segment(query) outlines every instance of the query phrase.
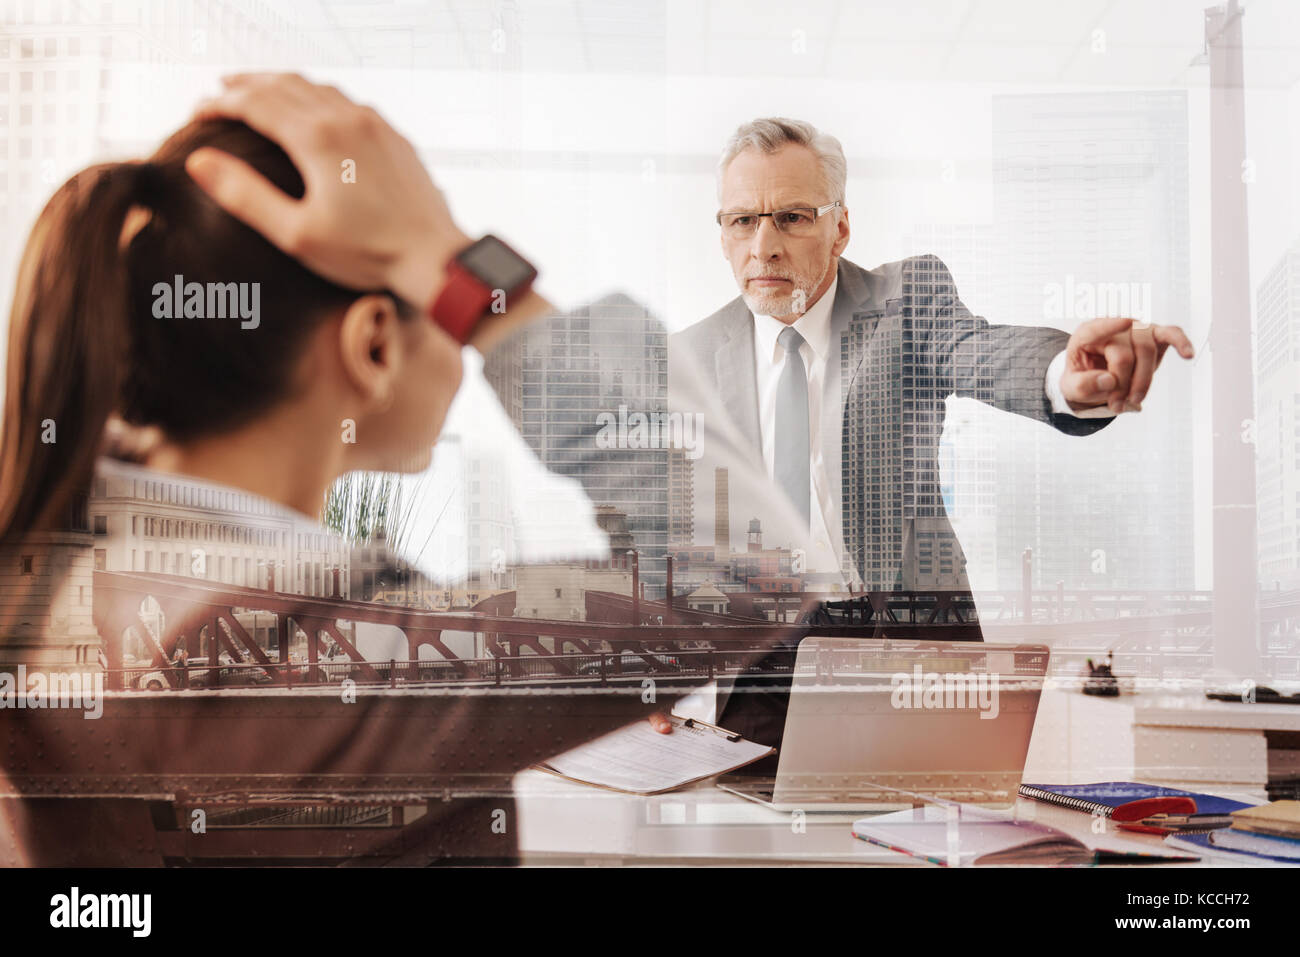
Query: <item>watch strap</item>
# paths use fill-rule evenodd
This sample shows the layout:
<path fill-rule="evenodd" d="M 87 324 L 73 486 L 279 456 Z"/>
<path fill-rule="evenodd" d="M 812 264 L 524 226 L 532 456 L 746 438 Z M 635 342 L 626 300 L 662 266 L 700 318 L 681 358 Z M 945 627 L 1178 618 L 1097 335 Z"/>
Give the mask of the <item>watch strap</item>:
<path fill-rule="evenodd" d="M 452 259 L 446 266 L 446 281 L 431 310 L 433 317 L 441 327 L 460 343 L 465 345 L 479 320 L 489 310 L 494 292 L 456 259 Z"/>
<path fill-rule="evenodd" d="M 482 317 L 495 305 L 494 298 L 504 294 L 506 309 L 530 288 L 537 274 L 536 269 L 499 237 L 488 234 L 463 249 L 448 263 L 445 270 L 446 280 L 430 311 L 435 321 L 462 344 L 467 342 Z M 466 260 L 479 244 L 494 243 L 516 259 L 526 268 L 528 275 L 523 281 L 516 281 L 511 289 L 495 288 L 466 264 Z"/>

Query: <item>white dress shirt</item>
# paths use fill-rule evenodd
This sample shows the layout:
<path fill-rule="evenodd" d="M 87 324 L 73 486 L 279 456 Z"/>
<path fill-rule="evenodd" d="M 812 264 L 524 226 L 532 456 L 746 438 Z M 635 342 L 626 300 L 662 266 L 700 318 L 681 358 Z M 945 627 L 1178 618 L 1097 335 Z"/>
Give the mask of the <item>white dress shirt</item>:
<path fill-rule="evenodd" d="M 1093 418 L 1110 417 L 1115 415 L 1105 404 L 1080 411 L 1073 410 L 1063 395 L 1060 383 L 1065 370 L 1066 350 L 1057 354 L 1049 365 L 1045 378 L 1046 393 L 1051 402 L 1053 412 L 1060 414 L 1067 414 L 1080 418 Z"/>
<path fill-rule="evenodd" d="M 820 441 L 823 415 L 843 416 L 838 402 L 830 411 L 822 409 L 828 362 L 835 344 L 831 343 L 831 314 L 838 283 L 837 276 L 828 289 L 792 326 L 805 339 L 798 352 L 804 363 L 809 393 L 810 479 L 810 528 L 808 541 L 803 544 L 806 551 L 805 570 L 814 573 L 837 573 L 843 549 L 838 494 L 833 494 Z M 756 376 L 762 453 L 768 477 L 775 476 L 775 445 L 776 401 L 779 381 L 787 352 L 777 341 L 786 324 L 768 315 L 754 315 Z"/>
<path fill-rule="evenodd" d="M 810 481 L 810 528 L 806 551 L 806 570 L 813 573 L 841 572 L 844 549 L 840 516 L 839 476 L 828 476 L 820 440 L 824 415 L 837 417 L 831 435 L 840 436 L 841 402 L 825 409 L 823 401 L 828 362 L 839 345 L 831 342 L 831 315 L 838 284 L 837 277 L 824 294 L 792 324 L 804 340 L 798 352 L 804 362 L 809 391 Z M 774 317 L 754 314 L 755 365 L 762 455 L 769 478 L 775 479 L 775 429 L 778 384 L 787 353 L 777 339 L 787 325 Z M 1083 418 L 1109 417 L 1115 414 L 1105 405 L 1077 412 L 1071 409 L 1061 390 L 1066 354 L 1063 349 L 1050 363 L 1043 384 L 1053 412 Z"/>

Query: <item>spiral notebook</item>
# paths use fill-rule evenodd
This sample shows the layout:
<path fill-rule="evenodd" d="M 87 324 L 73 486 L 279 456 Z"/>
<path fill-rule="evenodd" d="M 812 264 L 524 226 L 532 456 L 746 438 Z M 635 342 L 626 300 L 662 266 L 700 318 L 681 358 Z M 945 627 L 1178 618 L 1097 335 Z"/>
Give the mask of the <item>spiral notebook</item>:
<path fill-rule="evenodd" d="M 1249 807 L 1246 803 L 1206 794 L 1135 782 L 1106 782 L 1082 785 L 1020 784 L 1019 792 L 1023 797 L 1109 818 L 1117 822 L 1135 822 L 1163 815 L 1185 816 L 1188 822 L 1198 822 L 1206 826 L 1227 825 L 1231 812 Z"/>

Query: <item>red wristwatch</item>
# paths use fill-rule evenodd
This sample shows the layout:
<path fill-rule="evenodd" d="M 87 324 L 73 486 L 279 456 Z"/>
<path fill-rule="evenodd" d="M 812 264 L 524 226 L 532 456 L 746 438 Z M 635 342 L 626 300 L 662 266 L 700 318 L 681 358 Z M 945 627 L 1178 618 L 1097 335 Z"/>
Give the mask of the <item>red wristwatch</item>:
<path fill-rule="evenodd" d="M 461 251 L 446 265 L 446 282 L 431 308 L 432 318 L 461 344 L 468 341 L 480 320 L 487 314 L 505 312 L 511 304 L 530 289 L 537 275 L 536 268 L 495 235 L 487 234 Z"/>

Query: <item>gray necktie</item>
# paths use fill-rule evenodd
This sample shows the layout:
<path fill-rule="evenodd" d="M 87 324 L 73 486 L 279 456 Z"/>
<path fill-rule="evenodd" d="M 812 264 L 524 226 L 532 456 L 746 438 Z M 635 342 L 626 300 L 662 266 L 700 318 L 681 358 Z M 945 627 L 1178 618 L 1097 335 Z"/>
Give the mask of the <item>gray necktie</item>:
<path fill-rule="evenodd" d="M 805 340 L 793 327 L 786 326 L 779 335 L 778 342 L 786 351 L 785 362 L 779 378 L 776 399 L 774 461 L 774 472 L 777 483 L 787 494 L 807 528 L 810 520 L 810 462 L 808 382 L 799 349 Z"/>

